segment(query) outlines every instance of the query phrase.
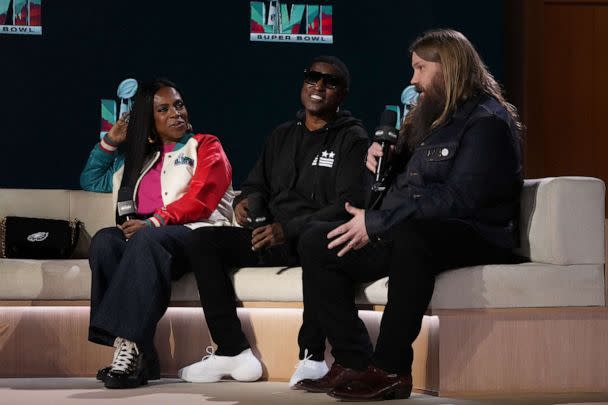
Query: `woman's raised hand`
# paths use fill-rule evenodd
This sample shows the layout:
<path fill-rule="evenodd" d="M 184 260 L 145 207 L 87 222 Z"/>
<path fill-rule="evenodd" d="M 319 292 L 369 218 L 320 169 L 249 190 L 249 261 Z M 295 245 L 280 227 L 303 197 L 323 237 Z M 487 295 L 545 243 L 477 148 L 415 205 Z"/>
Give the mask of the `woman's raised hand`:
<path fill-rule="evenodd" d="M 108 137 L 113 144 L 117 145 L 125 141 L 126 137 L 127 127 L 128 125 L 129 113 L 127 112 L 122 115 L 108 133 Z"/>

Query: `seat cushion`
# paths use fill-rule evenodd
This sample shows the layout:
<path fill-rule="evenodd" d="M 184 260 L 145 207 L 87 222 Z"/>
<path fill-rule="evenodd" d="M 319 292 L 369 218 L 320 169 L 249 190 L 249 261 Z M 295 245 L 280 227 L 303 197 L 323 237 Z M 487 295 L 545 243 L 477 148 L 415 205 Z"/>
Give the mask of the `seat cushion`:
<path fill-rule="evenodd" d="M 90 295 L 91 271 L 87 260 L 41 260 L 19 259 L 0 259 L 0 300 L 88 300 Z"/>
<path fill-rule="evenodd" d="M 604 306 L 603 265 L 578 265 L 564 266 L 535 263 L 524 263 L 516 265 L 489 265 L 458 269 L 445 272 L 437 278 L 434 295 L 431 302 L 431 309 L 494 308 L 598 306 Z M 44 260 L 0 259 L 0 300 L 88 300 L 90 295 L 90 270 L 87 260 Z M 301 268 L 262 267 L 258 268 L 242 268 L 232 274 L 237 298 L 242 301 L 275 302 L 302 302 Z M 386 304 L 387 290 L 387 277 L 371 283 L 362 285 L 358 294 L 357 303 L 382 305 Z M 190 273 L 173 283 L 172 301 L 199 301 L 198 292 L 194 276 Z"/>
<path fill-rule="evenodd" d="M 515 265 L 485 265 L 452 270 L 440 274 L 436 280 L 434 294 L 429 307 L 435 309 L 511 308 L 543 307 L 605 306 L 604 285 L 604 265 L 575 265 L 565 266 L 536 263 L 523 263 Z M 386 304 L 386 291 L 387 277 L 365 286 L 360 297 L 360 303 L 368 302 L 376 304 Z"/>

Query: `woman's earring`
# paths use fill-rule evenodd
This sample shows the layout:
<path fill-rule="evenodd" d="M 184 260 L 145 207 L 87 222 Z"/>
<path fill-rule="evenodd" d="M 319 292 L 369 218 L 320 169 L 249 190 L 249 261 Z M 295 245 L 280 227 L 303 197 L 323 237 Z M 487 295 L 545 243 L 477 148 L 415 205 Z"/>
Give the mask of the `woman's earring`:
<path fill-rule="evenodd" d="M 150 135 L 148 135 L 147 139 L 150 144 L 154 144 L 159 138 L 157 133 L 155 129 L 153 127 L 150 132 Z"/>

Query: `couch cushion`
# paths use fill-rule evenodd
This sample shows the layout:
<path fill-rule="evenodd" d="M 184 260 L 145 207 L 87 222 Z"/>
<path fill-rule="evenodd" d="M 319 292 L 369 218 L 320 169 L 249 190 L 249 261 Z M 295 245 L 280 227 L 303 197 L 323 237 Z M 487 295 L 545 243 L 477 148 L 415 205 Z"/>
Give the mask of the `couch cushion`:
<path fill-rule="evenodd" d="M 602 180 L 588 177 L 557 177 L 529 180 L 525 181 L 521 199 L 521 221 L 520 225 L 521 245 L 520 254 L 535 262 L 565 265 L 576 264 L 601 264 L 605 262 L 604 243 L 604 209 L 605 186 Z"/>
<path fill-rule="evenodd" d="M 17 216 L 56 219 L 69 219 L 69 202 L 70 190 L 51 190 L 29 189 L 2 189 L 0 192 L 0 217 L 11 216 Z"/>
<path fill-rule="evenodd" d="M 69 208 L 70 218 L 77 218 L 83 221 L 87 233 L 92 236 L 99 230 L 106 227 L 110 227 L 115 225 L 115 220 L 111 193 L 97 193 L 82 191 L 70 191 L 70 203 Z"/>
<path fill-rule="evenodd" d="M 438 277 L 431 305 L 433 309 L 540 307 L 581 306 L 604 306 L 603 265 L 584 265 L 562 266 L 533 263 L 525 263 L 517 265 L 497 265 L 479 266 L 448 271 Z M 86 260 L 42 260 L 0 259 L 0 300 L 88 300 L 90 292 L 90 269 Z M 301 268 L 289 268 L 271 267 L 267 268 L 243 268 L 233 274 L 236 295 L 242 301 L 302 301 L 301 278 Z M 386 304 L 386 290 L 387 277 L 375 282 L 363 285 L 357 299 L 358 304 Z M 190 273 L 173 283 L 172 301 L 198 301 L 198 293 L 194 276 Z"/>
<path fill-rule="evenodd" d="M 88 260 L 39 260 L 17 259 L 0 259 L 0 300 L 89 300 L 90 294 L 91 272 L 89 267 Z"/>
<path fill-rule="evenodd" d="M 502 308 L 547 307 L 588 306 L 605 306 L 604 283 L 604 265 L 576 265 L 564 266 L 535 263 L 523 263 L 516 265 L 485 265 L 452 270 L 439 275 L 436 280 L 434 294 L 429 307 L 435 309 Z M 386 291 L 387 277 L 366 286 L 359 301 L 380 304 L 386 303 Z"/>

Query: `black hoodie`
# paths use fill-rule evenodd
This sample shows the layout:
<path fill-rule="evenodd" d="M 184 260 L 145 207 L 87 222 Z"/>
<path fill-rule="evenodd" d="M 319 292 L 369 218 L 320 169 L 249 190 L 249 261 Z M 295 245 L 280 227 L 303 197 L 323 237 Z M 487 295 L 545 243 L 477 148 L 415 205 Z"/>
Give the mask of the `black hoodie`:
<path fill-rule="evenodd" d="M 281 223 L 286 238 L 290 240 L 299 235 L 305 225 L 313 220 L 330 221 L 351 218 L 344 208 L 345 201 L 357 207 L 363 207 L 365 197 L 364 180 L 364 160 L 369 143 L 367 133 L 359 120 L 355 118 L 347 111 L 340 111 L 336 119 L 317 131 L 308 131 L 304 124 L 304 111 L 298 111 L 295 121 L 286 122 L 275 129 L 267 139 L 262 153 L 248 177 L 242 185 L 242 193 L 235 201 L 235 205 L 243 198 L 254 192 L 261 192 L 266 199 L 273 222 Z M 316 140 L 305 137 L 320 137 Z M 302 149 L 305 145 L 309 145 L 307 149 Z"/>

